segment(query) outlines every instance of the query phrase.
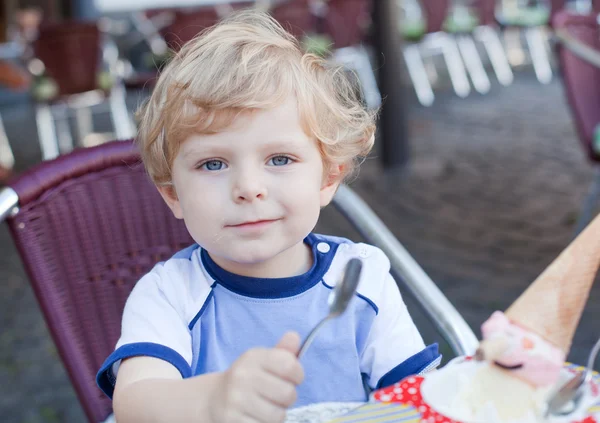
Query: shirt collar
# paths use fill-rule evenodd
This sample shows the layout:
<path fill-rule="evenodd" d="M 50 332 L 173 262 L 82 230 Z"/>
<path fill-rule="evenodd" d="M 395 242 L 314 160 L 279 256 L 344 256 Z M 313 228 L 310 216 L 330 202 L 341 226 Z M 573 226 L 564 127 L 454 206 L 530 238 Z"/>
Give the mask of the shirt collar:
<path fill-rule="evenodd" d="M 321 281 L 330 266 L 335 254 L 338 244 L 331 241 L 322 239 L 311 233 L 304 239 L 304 243 L 310 246 L 313 254 L 313 265 L 306 273 L 297 276 L 282 278 L 257 278 L 238 275 L 225 270 L 215 263 L 205 249 L 201 249 L 200 253 L 203 266 L 211 277 L 219 284 L 231 291 L 244 296 L 256 298 L 279 298 L 290 297 L 302 293 Z"/>

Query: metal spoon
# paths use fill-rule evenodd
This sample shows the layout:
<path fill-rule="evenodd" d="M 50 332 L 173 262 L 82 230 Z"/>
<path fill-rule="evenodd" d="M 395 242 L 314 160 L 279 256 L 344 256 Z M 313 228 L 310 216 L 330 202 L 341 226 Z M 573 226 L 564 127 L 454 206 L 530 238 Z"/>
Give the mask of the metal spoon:
<path fill-rule="evenodd" d="M 353 297 L 356 291 L 360 277 L 362 266 L 361 260 L 355 258 L 350 260 L 347 264 L 341 281 L 337 283 L 332 292 L 332 297 L 330 298 L 329 311 L 328 315 L 319 322 L 310 332 L 302 344 L 298 353 L 299 359 L 303 355 L 314 339 L 319 329 L 323 327 L 325 323 L 333 318 L 340 316 L 346 309 L 350 301 Z"/>
<path fill-rule="evenodd" d="M 548 408 L 546 412 L 546 418 L 550 415 L 561 416 L 567 415 L 576 410 L 583 396 L 586 386 L 592 378 L 593 366 L 600 349 L 600 338 L 592 349 L 588 358 L 587 367 L 580 373 L 576 375 L 559 389 L 548 401 Z"/>

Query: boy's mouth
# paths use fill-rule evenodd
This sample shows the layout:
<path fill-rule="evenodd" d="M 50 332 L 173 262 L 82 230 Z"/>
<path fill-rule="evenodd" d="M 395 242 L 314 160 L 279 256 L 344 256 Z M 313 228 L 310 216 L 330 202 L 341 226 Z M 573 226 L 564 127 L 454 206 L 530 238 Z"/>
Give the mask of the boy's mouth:
<path fill-rule="evenodd" d="M 280 220 L 281 219 L 263 219 L 265 220 L 260 220 L 244 222 L 239 224 L 227 225 L 228 227 L 237 228 L 258 228 Z"/>

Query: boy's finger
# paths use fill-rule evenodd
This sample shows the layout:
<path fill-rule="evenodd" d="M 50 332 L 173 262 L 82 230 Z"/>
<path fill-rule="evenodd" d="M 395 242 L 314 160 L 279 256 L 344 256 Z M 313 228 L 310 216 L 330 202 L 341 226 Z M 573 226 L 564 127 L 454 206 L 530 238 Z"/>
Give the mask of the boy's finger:
<path fill-rule="evenodd" d="M 283 408 L 287 408 L 293 405 L 297 399 L 296 385 L 284 379 L 282 379 L 269 372 L 263 372 L 256 377 L 256 383 L 259 395 L 271 402 Z"/>
<path fill-rule="evenodd" d="M 286 332 L 282 337 L 275 347 L 275 348 L 287 350 L 296 356 L 298 352 L 300 347 L 300 336 L 295 332 Z"/>
<path fill-rule="evenodd" d="M 262 365 L 263 369 L 276 376 L 297 385 L 301 383 L 304 377 L 304 372 L 302 366 L 295 353 L 290 353 L 290 351 L 279 348 L 273 348 L 263 358 Z"/>

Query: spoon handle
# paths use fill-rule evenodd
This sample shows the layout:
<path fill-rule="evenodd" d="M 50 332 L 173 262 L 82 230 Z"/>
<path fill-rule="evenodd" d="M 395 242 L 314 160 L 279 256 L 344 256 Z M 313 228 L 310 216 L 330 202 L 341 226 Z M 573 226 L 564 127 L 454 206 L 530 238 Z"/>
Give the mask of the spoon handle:
<path fill-rule="evenodd" d="M 316 336 L 319 329 L 329 320 L 334 316 L 329 315 L 324 318 L 313 328 L 309 334 L 305 339 L 301 345 L 298 354 L 298 358 L 301 358 L 312 342 Z"/>
<path fill-rule="evenodd" d="M 355 294 L 359 281 L 362 267 L 362 263 L 359 259 L 353 258 L 347 263 L 341 281 L 335 287 L 331 294 L 328 315 L 323 318 L 310 332 L 301 345 L 298 354 L 298 358 L 301 358 L 314 339 L 317 333 L 324 325 L 327 321 L 344 313 L 350 301 Z"/>
<path fill-rule="evenodd" d="M 585 377 L 585 382 L 587 382 L 591 379 L 593 372 L 593 367 L 597 356 L 599 351 L 600 351 L 600 339 L 598 339 L 592 350 L 588 359 L 587 366 L 585 370 L 584 371 L 586 372 Z"/>

